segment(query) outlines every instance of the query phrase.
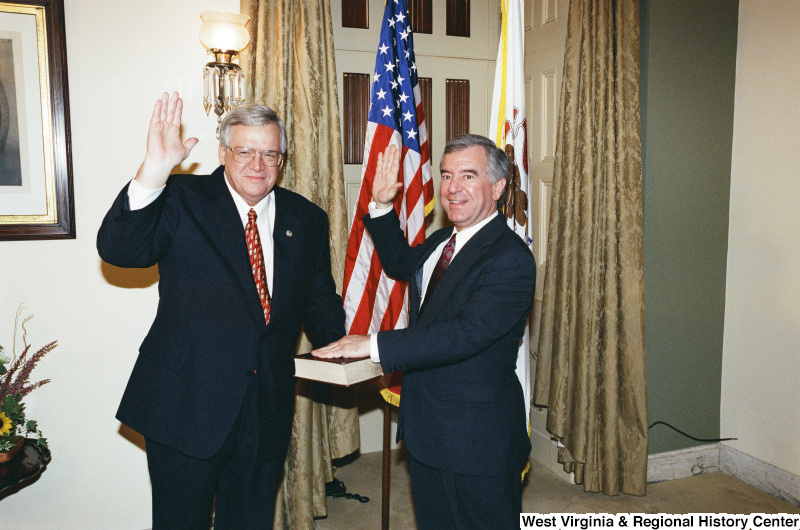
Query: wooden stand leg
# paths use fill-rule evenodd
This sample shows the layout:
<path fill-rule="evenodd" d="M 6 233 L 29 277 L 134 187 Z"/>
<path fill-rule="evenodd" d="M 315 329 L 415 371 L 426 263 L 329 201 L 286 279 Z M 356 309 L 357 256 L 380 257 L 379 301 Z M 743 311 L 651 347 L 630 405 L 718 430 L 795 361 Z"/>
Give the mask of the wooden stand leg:
<path fill-rule="evenodd" d="M 390 453 L 391 431 L 391 405 L 388 403 L 384 403 L 383 443 L 382 489 L 382 517 L 381 526 L 382 530 L 389 530 L 389 497 L 390 475 L 391 451 Z"/>

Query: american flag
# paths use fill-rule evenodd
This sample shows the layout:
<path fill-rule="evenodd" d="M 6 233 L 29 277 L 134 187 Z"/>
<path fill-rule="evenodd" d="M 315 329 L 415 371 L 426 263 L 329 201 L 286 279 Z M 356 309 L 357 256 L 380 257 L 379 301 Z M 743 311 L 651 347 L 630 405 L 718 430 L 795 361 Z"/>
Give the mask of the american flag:
<path fill-rule="evenodd" d="M 430 151 L 422 106 L 413 46 L 413 40 L 406 0 L 388 0 L 386 4 L 373 76 L 360 191 L 349 238 L 343 286 L 343 301 L 346 314 L 348 334 L 370 334 L 381 330 L 398 329 L 408 326 L 408 284 L 388 278 L 383 271 L 369 234 L 365 231 L 362 219 L 368 212 L 376 166 L 377 157 L 390 143 L 401 149 L 402 190 L 395 199 L 394 206 L 409 244 L 414 245 L 421 243 L 425 237 L 424 218 L 433 209 L 434 195 L 431 177 Z"/>

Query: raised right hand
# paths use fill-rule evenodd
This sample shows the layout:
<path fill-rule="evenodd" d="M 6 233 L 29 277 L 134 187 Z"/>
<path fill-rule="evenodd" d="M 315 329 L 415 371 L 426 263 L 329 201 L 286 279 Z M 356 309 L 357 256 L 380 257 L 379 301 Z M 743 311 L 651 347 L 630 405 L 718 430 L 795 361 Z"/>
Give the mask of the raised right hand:
<path fill-rule="evenodd" d="M 165 92 L 155 105 L 149 126 L 147 138 L 147 150 L 145 158 L 136 176 L 136 180 L 145 187 L 151 189 L 157 189 L 164 186 L 173 169 L 185 160 L 199 140 L 193 136 L 182 143 L 180 134 L 181 120 L 183 102 L 176 91 L 170 96 Z"/>
<path fill-rule="evenodd" d="M 403 182 L 398 182 L 398 178 L 400 157 L 400 151 L 393 145 L 389 145 L 383 153 L 379 153 L 377 158 L 376 169 L 372 190 L 373 200 L 378 208 L 385 208 L 391 206 L 396 195 L 399 190 L 403 186 Z"/>

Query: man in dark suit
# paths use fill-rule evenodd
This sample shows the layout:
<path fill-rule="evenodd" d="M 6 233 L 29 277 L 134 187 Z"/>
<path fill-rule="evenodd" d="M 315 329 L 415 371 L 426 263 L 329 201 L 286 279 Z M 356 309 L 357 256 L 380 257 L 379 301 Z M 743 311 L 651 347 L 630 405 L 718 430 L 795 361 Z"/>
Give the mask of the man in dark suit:
<path fill-rule="evenodd" d="M 180 134 L 182 103 L 176 92 L 157 101 L 149 126 L 146 157 L 133 181 L 122 190 L 104 220 L 96 240 L 101 258 L 119 267 L 159 267 L 159 303 L 155 320 L 143 343 L 116 417 L 145 437 L 152 488 L 154 529 L 197 528 L 208 530 L 214 505 L 214 528 L 272 528 L 275 494 L 291 432 L 295 388 L 293 355 L 303 324 L 317 348 L 344 336 L 344 312 L 331 275 L 328 219 L 323 211 L 299 195 L 275 186 L 287 150 L 284 124 L 270 108 L 256 105 L 235 108 L 220 123 L 219 168 L 209 176 L 169 175 L 187 157 L 198 140 L 191 138 L 182 143 Z"/>
<path fill-rule="evenodd" d="M 509 170 L 508 158 L 488 138 L 465 134 L 447 143 L 440 168 L 442 178 L 440 196 L 446 214 L 455 227 L 437 230 L 422 245 L 408 247 L 391 204 L 398 190 L 399 152 L 391 145 L 379 158 L 373 190 L 373 204 L 364 220 L 387 275 L 410 283 L 410 322 L 407 329 L 380 332 L 371 336 L 349 336 L 313 353 L 321 357 L 372 357 L 387 372 L 404 370 L 397 437 L 406 441 L 417 522 L 420 529 L 473 528 L 518 528 L 521 508 L 521 474 L 530 451 L 523 392 L 515 371 L 518 348 L 533 301 L 536 269 L 532 253 L 497 212 L 497 202 L 502 196 Z"/>

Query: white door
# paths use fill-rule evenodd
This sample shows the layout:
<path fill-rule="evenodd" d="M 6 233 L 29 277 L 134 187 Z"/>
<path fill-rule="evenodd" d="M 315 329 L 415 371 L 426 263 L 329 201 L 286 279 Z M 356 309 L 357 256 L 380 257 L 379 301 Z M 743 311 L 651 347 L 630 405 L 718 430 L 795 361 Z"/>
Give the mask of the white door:
<path fill-rule="evenodd" d="M 530 191 L 531 210 L 530 231 L 533 242 L 533 251 L 538 265 L 534 317 L 531 332 L 531 343 L 535 349 L 538 342 L 544 276 L 547 263 L 546 253 L 558 110 L 562 74 L 568 0 L 525 0 L 525 60 L 528 131 Z M 566 477 L 557 461 L 557 448 L 546 429 L 546 409 L 533 409 L 531 413 L 531 441 L 533 446 L 532 455 L 535 460 L 555 471 L 559 476 Z"/>

